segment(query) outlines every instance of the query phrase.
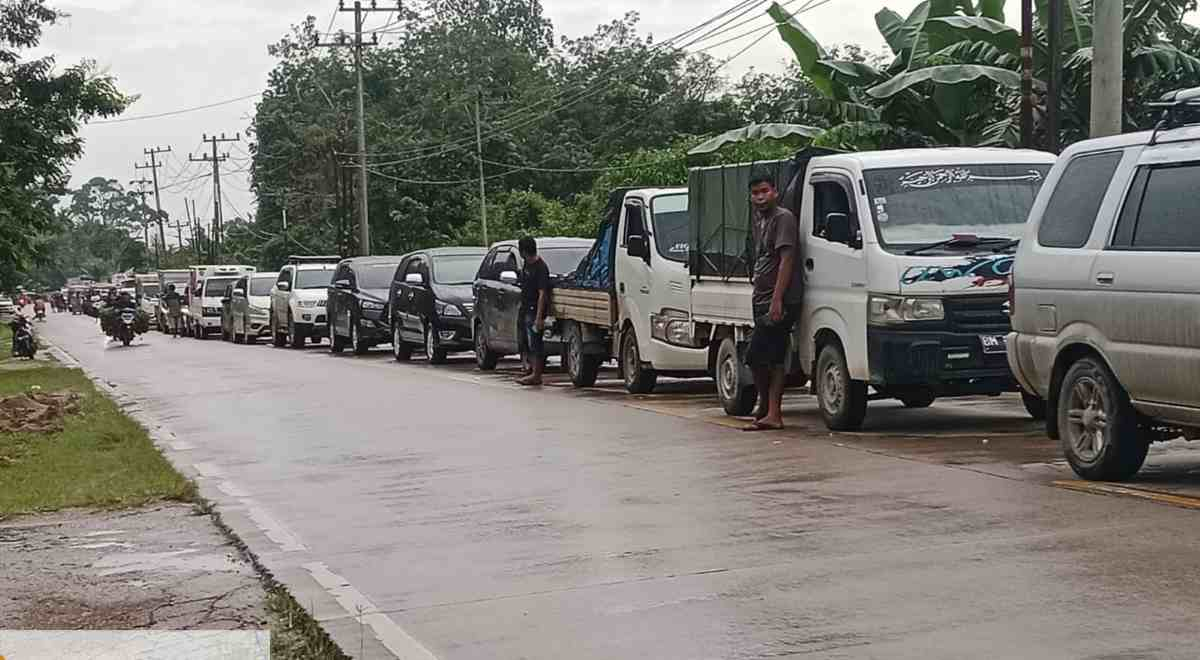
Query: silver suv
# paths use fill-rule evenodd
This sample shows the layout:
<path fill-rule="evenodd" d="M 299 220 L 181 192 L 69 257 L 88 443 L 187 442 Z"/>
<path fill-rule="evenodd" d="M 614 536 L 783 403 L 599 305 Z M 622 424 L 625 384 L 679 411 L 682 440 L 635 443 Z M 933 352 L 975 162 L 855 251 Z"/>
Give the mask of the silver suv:
<path fill-rule="evenodd" d="M 1067 460 L 1078 475 L 1087 479 L 1120 480 L 1134 476 L 1145 460 L 1150 442 L 1181 437 L 1200 438 L 1200 126 L 1184 126 L 1184 118 L 1200 115 L 1200 88 L 1172 93 L 1163 98 L 1164 118 L 1154 131 L 1080 142 L 1063 152 L 1035 203 L 1016 261 L 1011 307 L 1014 331 L 1008 338 L 1010 367 L 1023 388 L 1047 400 L 1047 434 L 1061 442 Z"/>

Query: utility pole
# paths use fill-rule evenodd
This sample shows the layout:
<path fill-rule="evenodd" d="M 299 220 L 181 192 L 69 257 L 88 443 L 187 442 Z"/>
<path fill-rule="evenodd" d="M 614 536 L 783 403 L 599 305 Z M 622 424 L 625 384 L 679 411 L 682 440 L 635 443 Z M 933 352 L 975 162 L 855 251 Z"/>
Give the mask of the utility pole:
<path fill-rule="evenodd" d="M 477 157 L 479 176 L 481 219 L 482 238 L 484 247 L 490 245 L 488 241 L 487 211 L 486 204 L 486 188 L 484 170 L 481 123 L 481 107 L 480 100 L 481 92 L 477 92 L 475 103 L 475 117 L 477 144 Z"/>
<path fill-rule="evenodd" d="M 159 187 L 157 173 L 157 169 L 162 166 L 162 163 L 158 163 L 156 159 L 157 154 L 171 152 L 171 147 L 164 148 L 156 147 L 154 148 L 144 149 L 144 154 L 150 157 L 150 164 L 139 167 L 139 169 L 151 169 L 152 173 L 156 206 L 156 222 L 158 226 L 159 242 L 162 247 L 162 251 L 166 250 L 165 234 Z"/>
<path fill-rule="evenodd" d="M 240 142 L 240 132 L 232 138 L 227 138 L 223 132 L 219 137 L 215 135 L 210 137 L 203 133 L 202 140 L 211 144 L 211 155 L 203 154 L 199 159 L 189 153 L 189 160 L 195 162 L 208 162 L 212 164 L 214 189 L 213 199 L 214 207 L 214 215 L 211 239 L 215 250 L 214 262 L 219 264 L 221 257 L 222 232 L 223 228 L 221 208 L 220 163 L 229 159 L 229 153 L 218 154 L 218 144 L 224 142 Z"/>
<path fill-rule="evenodd" d="M 1059 136 L 1061 97 L 1061 70 L 1062 48 L 1061 40 L 1063 17 L 1063 0 L 1050 0 L 1048 23 L 1049 75 L 1047 94 L 1047 109 L 1046 113 L 1048 141 L 1048 150 L 1056 154 L 1060 152 Z"/>
<path fill-rule="evenodd" d="M 194 224 L 194 241 L 196 245 L 198 261 L 202 263 L 204 261 L 203 244 L 203 235 L 201 231 L 199 217 L 197 212 L 195 198 L 190 200 L 191 206 L 191 214 Z"/>
<path fill-rule="evenodd" d="M 1033 118 L 1034 98 L 1033 82 L 1034 76 L 1033 45 L 1033 26 L 1034 0 L 1021 0 L 1021 18 L 1022 44 L 1021 48 L 1022 68 L 1020 117 L 1021 144 L 1023 148 L 1030 149 L 1034 148 L 1034 122 Z"/>
<path fill-rule="evenodd" d="M 144 186 L 152 182 L 144 178 L 135 180 L 131 180 L 129 184 L 138 186 L 138 190 L 131 194 L 138 195 L 140 202 L 139 210 L 141 211 L 144 234 L 144 239 L 147 250 L 151 247 L 149 232 L 149 220 L 146 216 L 146 208 L 145 198 L 149 193 Z M 157 246 L 155 246 L 155 253 L 156 267 L 159 267 L 159 254 Z M 136 163 L 135 165 L 135 172 L 138 168 Z"/>
<path fill-rule="evenodd" d="M 344 0 L 339 0 L 339 12 L 354 12 L 354 30 L 353 39 L 349 40 L 344 32 L 339 33 L 337 41 L 324 43 L 317 40 L 315 46 L 332 48 L 349 47 L 353 49 L 357 83 L 357 143 L 359 166 L 359 250 L 361 255 L 366 256 L 371 254 L 370 234 L 368 212 L 368 181 L 364 105 L 364 89 L 362 67 L 362 54 L 364 47 L 378 45 L 378 34 L 373 34 L 370 42 L 364 41 L 363 28 L 365 14 L 376 12 L 392 12 L 401 10 L 401 2 L 398 0 L 394 9 L 378 7 L 376 0 L 370 0 L 370 7 L 364 7 L 362 0 L 355 0 L 352 7 L 347 7 Z"/>
<path fill-rule="evenodd" d="M 1094 0 L 1093 5 L 1094 16 L 1091 103 L 1090 137 L 1094 138 L 1120 134 L 1122 130 L 1123 42 L 1123 22 L 1124 4 L 1122 0 Z"/>

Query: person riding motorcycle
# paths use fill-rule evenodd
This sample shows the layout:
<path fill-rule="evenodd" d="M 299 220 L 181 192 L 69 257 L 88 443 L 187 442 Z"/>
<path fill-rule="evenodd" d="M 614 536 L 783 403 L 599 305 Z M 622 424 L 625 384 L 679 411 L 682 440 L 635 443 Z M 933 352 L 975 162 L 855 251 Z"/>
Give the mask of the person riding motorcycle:
<path fill-rule="evenodd" d="M 33 301 L 33 304 L 35 319 L 44 321 L 46 317 L 46 303 L 45 298 L 41 296 L 36 296 Z"/>
<path fill-rule="evenodd" d="M 23 357 L 34 358 L 36 351 L 36 345 L 31 322 L 24 316 L 18 313 L 8 322 L 12 332 L 12 356 L 17 357 Z"/>

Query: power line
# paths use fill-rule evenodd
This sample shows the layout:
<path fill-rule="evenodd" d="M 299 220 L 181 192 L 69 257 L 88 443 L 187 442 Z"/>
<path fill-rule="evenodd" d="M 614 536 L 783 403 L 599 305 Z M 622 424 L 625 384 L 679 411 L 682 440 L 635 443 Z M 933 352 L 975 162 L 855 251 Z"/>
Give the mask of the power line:
<path fill-rule="evenodd" d="M 262 92 L 257 92 L 243 96 L 194 107 L 154 114 L 126 117 L 108 120 L 101 120 L 88 122 L 89 125 L 114 124 L 153 119 L 179 115 L 196 111 L 218 107 L 260 96 L 264 93 Z"/>

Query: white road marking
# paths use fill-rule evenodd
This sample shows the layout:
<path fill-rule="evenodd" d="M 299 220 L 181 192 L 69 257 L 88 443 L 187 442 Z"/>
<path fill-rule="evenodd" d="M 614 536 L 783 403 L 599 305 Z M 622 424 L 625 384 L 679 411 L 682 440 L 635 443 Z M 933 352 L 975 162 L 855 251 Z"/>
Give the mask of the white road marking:
<path fill-rule="evenodd" d="M 356 618 L 361 617 L 361 621 L 372 629 L 377 639 L 398 658 L 405 660 L 436 660 L 436 656 L 382 612 L 363 594 L 348 583 L 345 579 L 329 570 L 323 562 L 312 562 L 303 566 L 312 576 L 342 607 L 347 613 Z"/>

